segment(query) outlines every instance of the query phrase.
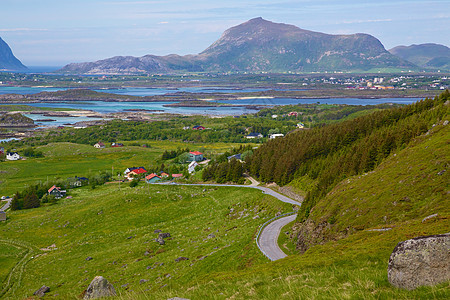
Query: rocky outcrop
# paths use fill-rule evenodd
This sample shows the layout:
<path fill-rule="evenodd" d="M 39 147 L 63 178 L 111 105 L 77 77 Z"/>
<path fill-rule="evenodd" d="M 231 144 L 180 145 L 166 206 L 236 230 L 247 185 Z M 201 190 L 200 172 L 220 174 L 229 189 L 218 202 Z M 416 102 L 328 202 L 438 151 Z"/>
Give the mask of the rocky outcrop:
<path fill-rule="evenodd" d="M 50 291 L 50 288 L 44 285 L 40 288 L 40 289 L 34 292 L 33 295 L 40 297 L 44 297 L 46 293 Z"/>
<path fill-rule="evenodd" d="M 90 284 L 85 292 L 83 299 L 95 299 L 103 297 L 108 297 L 115 296 L 117 295 L 115 290 L 112 284 L 109 283 L 106 279 L 101 276 L 96 276 Z"/>
<path fill-rule="evenodd" d="M 395 247 L 389 259 L 388 272 L 388 279 L 391 284 L 397 287 L 411 290 L 421 286 L 430 286 L 445 282 L 450 280 L 450 234 L 438 235 L 419 237 L 401 242 Z"/>

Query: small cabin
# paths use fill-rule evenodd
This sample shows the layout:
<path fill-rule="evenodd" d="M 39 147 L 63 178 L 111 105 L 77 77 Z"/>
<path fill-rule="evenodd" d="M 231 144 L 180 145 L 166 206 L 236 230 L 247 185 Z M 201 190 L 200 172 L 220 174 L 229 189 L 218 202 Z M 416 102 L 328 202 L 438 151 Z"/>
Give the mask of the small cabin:
<path fill-rule="evenodd" d="M 196 151 L 191 151 L 193 152 L 189 152 L 189 158 L 188 160 L 190 161 L 194 161 L 198 162 L 203 160 L 204 159 L 203 154 L 203 153 Z"/>
<path fill-rule="evenodd" d="M 100 149 L 105 148 L 105 144 L 103 142 L 99 142 L 95 144 L 94 147 L 98 149 Z"/>
<path fill-rule="evenodd" d="M 2 211 L 0 211 L 0 221 L 6 221 L 6 212 Z"/>
<path fill-rule="evenodd" d="M 61 190 L 61 188 L 54 185 L 48 190 L 48 194 L 55 197 L 57 199 L 59 199 L 65 196 L 66 194 L 66 190 Z"/>
<path fill-rule="evenodd" d="M 157 182 L 161 180 L 161 177 L 154 173 L 150 174 L 145 177 L 145 181 L 148 183 L 152 183 Z"/>
<path fill-rule="evenodd" d="M 195 125 L 197 126 L 193 126 L 192 129 L 195 130 L 205 130 L 205 127 L 200 125 Z"/>

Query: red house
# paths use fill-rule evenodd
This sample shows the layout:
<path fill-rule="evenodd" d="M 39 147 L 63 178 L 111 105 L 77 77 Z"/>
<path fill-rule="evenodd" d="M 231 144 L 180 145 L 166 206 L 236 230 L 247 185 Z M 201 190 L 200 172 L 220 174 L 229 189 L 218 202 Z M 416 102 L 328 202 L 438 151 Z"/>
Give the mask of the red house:
<path fill-rule="evenodd" d="M 197 126 L 193 126 L 192 129 L 195 130 L 205 130 L 205 127 L 204 127 L 200 125 L 195 125 Z"/>

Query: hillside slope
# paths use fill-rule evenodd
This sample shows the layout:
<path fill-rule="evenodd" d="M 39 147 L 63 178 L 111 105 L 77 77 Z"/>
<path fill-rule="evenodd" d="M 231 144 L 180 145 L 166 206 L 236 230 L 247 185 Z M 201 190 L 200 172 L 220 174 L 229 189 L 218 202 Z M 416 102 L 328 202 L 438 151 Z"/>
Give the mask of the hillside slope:
<path fill-rule="evenodd" d="M 7 43 L 1 38 L 0 39 L 0 71 L 22 71 L 27 70 L 27 67 L 22 64 L 13 54 L 11 49 Z"/>
<path fill-rule="evenodd" d="M 424 44 L 405 46 L 398 46 L 389 50 L 389 52 L 403 59 L 408 61 L 421 67 L 433 69 L 450 70 L 450 48 L 444 45 L 435 44 L 431 43 L 426 43 L 428 44 Z"/>
<path fill-rule="evenodd" d="M 393 154 L 373 171 L 364 174 L 351 177 L 340 182 L 335 188 L 316 204 L 311 211 L 307 220 L 295 226 L 295 235 L 298 250 L 303 252 L 312 246 L 334 240 L 343 238 L 358 231 L 376 227 L 383 228 L 391 228 L 402 222 L 407 222 L 414 219 L 421 220 L 430 215 L 438 214 L 438 219 L 446 219 L 450 218 L 449 196 L 450 168 L 450 126 L 443 121 L 438 124 L 425 134 L 417 138 L 406 148 Z"/>

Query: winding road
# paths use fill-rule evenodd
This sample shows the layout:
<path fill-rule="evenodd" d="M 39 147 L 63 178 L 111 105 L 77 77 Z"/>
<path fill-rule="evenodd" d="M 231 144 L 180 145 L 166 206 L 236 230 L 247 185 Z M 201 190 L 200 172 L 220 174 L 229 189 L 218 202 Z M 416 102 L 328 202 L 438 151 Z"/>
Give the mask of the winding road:
<path fill-rule="evenodd" d="M 288 224 L 296 219 L 297 213 L 292 215 L 277 219 L 268 224 L 262 231 L 259 237 L 259 246 L 261 250 L 271 261 L 277 260 L 283 258 L 287 256 L 280 248 L 278 245 L 278 238 L 282 228 Z"/>
<path fill-rule="evenodd" d="M 257 243 L 258 247 L 265 256 L 272 261 L 283 258 L 287 256 L 278 246 L 278 238 L 282 228 L 289 223 L 295 220 L 297 214 L 293 214 L 285 217 L 277 218 L 267 224 L 263 224 L 263 229 L 257 237 Z M 252 188 L 260 190 L 264 193 L 272 196 L 283 202 L 300 206 L 301 203 L 285 196 L 266 187 L 256 186 L 257 181 L 252 178 L 252 185 L 238 185 L 216 184 L 189 184 L 167 183 L 154 183 L 157 184 L 170 184 L 186 186 L 198 186 L 237 187 Z"/>

